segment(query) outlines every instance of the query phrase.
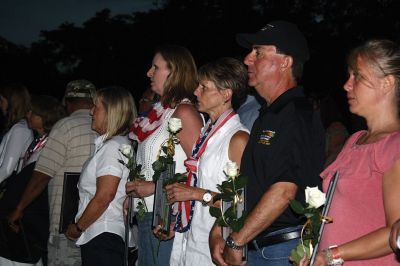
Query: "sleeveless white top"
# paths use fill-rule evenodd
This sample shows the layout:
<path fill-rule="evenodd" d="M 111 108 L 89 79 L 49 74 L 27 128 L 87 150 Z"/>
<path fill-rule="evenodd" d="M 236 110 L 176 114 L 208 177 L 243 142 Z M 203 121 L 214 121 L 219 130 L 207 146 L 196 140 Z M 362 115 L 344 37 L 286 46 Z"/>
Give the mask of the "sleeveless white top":
<path fill-rule="evenodd" d="M 147 181 L 152 181 L 152 179 L 154 172 L 152 168 L 152 163 L 156 161 L 161 145 L 164 144 L 169 137 L 168 124 L 169 119 L 171 118 L 175 110 L 176 109 L 167 109 L 164 113 L 160 119 L 162 119 L 162 123 L 157 130 L 154 131 L 150 136 L 146 138 L 143 142 L 139 143 L 137 153 L 136 160 L 137 164 L 142 164 L 142 173 L 145 177 Z M 185 173 L 186 169 L 184 165 L 184 161 L 187 157 L 180 144 L 175 145 L 175 150 L 174 161 L 176 162 L 175 171 L 177 173 Z M 145 201 L 149 212 L 152 212 L 153 208 L 154 198 L 154 194 L 145 198 Z M 135 208 L 137 205 L 137 198 L 135 198 Z"/>
<path fill-rule="evenodd" d="M 214 265 L 211 259 L 208 240 L 210 231 L 216 219 L 210 215 L 208 206 L 203 206 L 200 201 L 196 201 L 190 230 L 184 233 L 175 233 L 175 237 L 170 261 L 170 265 Z M 223 171 L 228 160 L 230 140 L 235 133 L 239 131 L 249 132 L 246 127 L 242 125 L 238 115 L 236 114 L 223 125 L 209 140 L 206 148 L 203 154 L 198 161 L 198 187 L 210 190 L 211 191 L 218 192 L 217 186 L 227 179 Z"/>

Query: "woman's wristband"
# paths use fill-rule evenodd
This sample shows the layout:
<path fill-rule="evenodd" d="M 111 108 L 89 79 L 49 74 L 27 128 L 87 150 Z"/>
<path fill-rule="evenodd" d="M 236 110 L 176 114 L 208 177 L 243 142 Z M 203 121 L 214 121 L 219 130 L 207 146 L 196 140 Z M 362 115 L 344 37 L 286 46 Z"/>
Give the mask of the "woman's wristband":
<path fill-rule="evenodd" d="M 330 246 L 325 252 L 328 264 L 328 265 L 333 266 L 338 266 L 343 265 L 344 261 L 341 257 L 340 253 L 337 246 L 335 244 L 334 246 Z"/>

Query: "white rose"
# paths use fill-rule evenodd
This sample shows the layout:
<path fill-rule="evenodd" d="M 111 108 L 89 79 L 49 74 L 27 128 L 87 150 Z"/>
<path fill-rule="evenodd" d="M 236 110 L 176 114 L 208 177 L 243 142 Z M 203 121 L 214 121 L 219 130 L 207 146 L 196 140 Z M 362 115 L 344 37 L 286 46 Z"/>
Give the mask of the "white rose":
<path fill-rule="evenodd" d="M 229 161 L 226 163 L 225 170 L 226 174 L 230 177 L 236 177 L 238 173 L 238 167 L 236 163 L 236 162 Z"/>
<path fill-rule="evenodd" d="M 169 123 L 169 131 L 172 133 L 176 133 L 182 128 L 182 124 L 181 119 L 177 118 L 170 118 Z"/>
<path fill-rule="evenodd" d="M 308 203 L 311 207 L 318 208 L 323 205 L 325 204 L 326 198 L 326 194 L 319 190 L 318 187 L 309 187 L 307 186 L 305 190 L 305 193 L 306 203 Z"/>
<path fill-rule="evenodd" d="M 132 149 L 131 145 L 127 144 L 123 144 L 120 146 L 120 150 L 122 154 L 125 154 L 123 155 L 130 157 L 128 156 L 132 156 Z"/>

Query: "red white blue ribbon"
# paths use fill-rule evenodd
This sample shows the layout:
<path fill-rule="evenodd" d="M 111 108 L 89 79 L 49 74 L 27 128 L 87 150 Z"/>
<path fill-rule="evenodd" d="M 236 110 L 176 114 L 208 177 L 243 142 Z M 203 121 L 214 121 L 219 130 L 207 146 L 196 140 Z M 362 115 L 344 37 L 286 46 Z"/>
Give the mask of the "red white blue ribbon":
<path fill-rule="evenodd" d="M 159 128 L 159 126 L 163 123 L 166 112 L 169 108 L 169 106 L 164 106 L 159 102 L 154 104 L 152 109 L 148 112 L 147 116 L 143 117 L 138 117 L 134 122 L 130 130 L 129 137 L 131 139 L 138 141 L 139 143 L 144 141 L 148 137 Z"/>
<path fill-rule="evenodd" d="M 186 183 L 187 186 L 197 187 L 197 180 L 198 162 L 200 158 L 206 149 L 209 139 L 232 117 L 236 114 L 231 108 L 222 114 L 213 125 L 210 120 L 203 129 L 192 151 L 192 156 L 184 162 L 188 172 Z M 191 200 L 189 201 L 179 202 L 174 205 L 174 209 L 175 213 L 177 212 L 176 222 L 174 230 L 178 232 L 187 232 L 190 228 L 195 202 L 195 200 Z"/>

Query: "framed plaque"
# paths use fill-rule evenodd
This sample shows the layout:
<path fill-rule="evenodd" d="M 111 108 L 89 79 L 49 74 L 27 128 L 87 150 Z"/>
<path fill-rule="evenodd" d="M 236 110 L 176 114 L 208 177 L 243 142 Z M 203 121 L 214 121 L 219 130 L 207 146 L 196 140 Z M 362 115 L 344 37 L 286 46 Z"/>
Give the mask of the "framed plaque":
<path fill-rule="evenodd" d="M 330 181 L 326 195 L 326 201 L 322 211 L 322 216 L 324 217 L 328 216 L 330 207 L 337 184 L 340 174 L 338 170 Z M 313 249 L 313 252 L 310 259 L 310 263 L 309 266 L 313 264 L 317 254 L 319 248 L 319 244 L 322 236 L 325 224 L 325 222 L 322 222 L 319 230 L 318 241 Z"/>
<path fill-rule="evenodd" d="M 163 172 L 161 174 L 155 185 L 154 203 L 153 208 L 153 218 L 152 225 L 154 229 L 157 225 L 161 225 L 162 229 L 161 228 L 162 233 L 167 234 L 169 233 L 171 221 L 171 206 L 168 204 L 166 192 L 164 186 L 167 181 L 174 176 L 175 172 L 175 161 L 174 164 L 167 164 L 167 169 Z"/>
<path fill-rule="evenodd" d="M 75 217 L 77 213 L 78 209 L 79 201 L 79 194 L 77 186 L 80 176 L 80 172 L 64 172 L 63 192 L 62 197 L 61 208 L 59 228 L 59 233 L 65 233 L 69 225 L 75 222 Z"/>

